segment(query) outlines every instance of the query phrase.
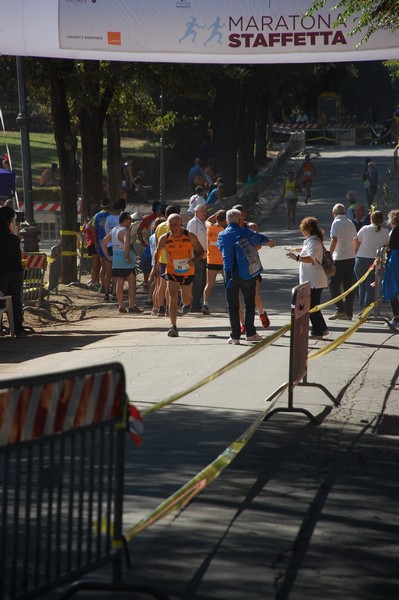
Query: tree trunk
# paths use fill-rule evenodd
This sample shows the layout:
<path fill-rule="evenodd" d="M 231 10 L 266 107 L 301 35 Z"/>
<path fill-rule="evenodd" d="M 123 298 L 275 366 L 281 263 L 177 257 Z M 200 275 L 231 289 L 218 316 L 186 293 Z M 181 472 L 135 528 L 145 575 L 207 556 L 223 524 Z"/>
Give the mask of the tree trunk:
<path fill-rule="evenodd" d="M 216 95 L 214 105 L 214 114 L 213 155 L 215 162 L 217 172 L 222 174 L 225 186 L 225 194 L 230 195 L 235 194 L 237 187 L 237 148 L 238 114 L 240 91 L 240 83 L 235 80 L 230 80 L 226 78 L 220 78 L 216 87 Z"/>
<path fill-rule="evenodd" d="M 76 173 L 76 152 L 77 142 L 76 137 L 72 132 L 67 97 L 67 87 L 66 76 L 69 68 L 68 61 L 63 61 L 61 65 L 59 62 L 52 62 L 50 70 L 51 92 L 51 107 L 54 132 L 58 155 L 61 184 L 61 207 L 62 223 L 61 244 L 62 250 L 60 282 L 66 284 L 77 280 L 77 236 L 72 232 L 77 232 L 77 206 Z"/>
<path fill-rule="evenodd" d="M 255 124 L 256 98 L 251 87 L 247 87 L 242 94 L 239 115 L 239 131 L 238 154 L 238 181 L 245 183 L 249 174 L 253 172 L 254 168 L 254 154 L 255 132 Z"/>
<path fill-rule="evenodd" d="M 100 205 L 102 197 L 107 196 L 107 191 L 103 183 L 102 173 L 103 147 L 103 127 L 112 92 L 108 87 L 101 94 L 100 81 L 102 77 L 107 78 L 107 74 L 101 71 L 99 61 L 84 61 L 83 68 L 82 84 L 85 91 L 85 101 L 79 111 L 79 116 L 81 139 L 81 180 L 83 213 L 91 214 L 93 205 Z"/>
<path fill-rule="evenodd" d="M 267 129 L 268 107 L 268 99 L 264 96 L 260 96 L 257 103 L 256 132 L 256 142 L 255 161 L 257 165 L 262 166 L 264 165 L 267 157 Z"/>
<path fill-rule="evenodd" d="M 106 117 L 107 141 L 107 162 L 108 188 L 109 196 L 112 202 L 114 202 L 120 198 L 121 192 L 121 164 L 122 160 L 120 140 L 120 121 L 118 117 L 107 114 Z"/>

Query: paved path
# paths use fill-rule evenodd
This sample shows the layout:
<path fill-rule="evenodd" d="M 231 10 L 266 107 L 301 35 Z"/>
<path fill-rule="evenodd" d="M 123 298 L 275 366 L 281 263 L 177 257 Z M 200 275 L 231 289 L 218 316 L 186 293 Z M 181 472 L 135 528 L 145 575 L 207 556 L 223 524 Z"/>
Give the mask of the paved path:
<path fill-rule="evenodd" d="M 391 333 L 384 323 L 371 321 L 360 328 L 345 344 L 323 358 L 309 361 L 308 380 L 322 383 L 341 403 L 337 409 L 319 389 L 296 388 L 294 403 L 324 417 L 321 426 L 312 425 L 303 415 L 276 415 L 262 425 L 233 464 L 176 519 L 167 518 L 129 544 L 134 569 L 125 579 L 157 584 L 175 600 L 330 599 L 373 600 L 399 597 L 398 564 L 398 490 L 399 381 L 398 356 L 399 337 Z M 0 378 L 119 360 L 126 369 L 128 394 L 141 410 L 206 376 L 245 352 L 247 347 L 226 345 L 229 330 L 222 285 L 219 281 L 211 304 L 212 316 L 190 315 L 179 319 L 180 337 L 172 340 L 166 336 L 167 320 L 145 315 L 138 317 L 111 316 L 93 332 L 93 322 L 83 321 L 64 331 L 57 328 L 38 338 L 18 341 L 2 340 Z M 164 500 L 214 459 L 253 422 L 265 406 L 265 399 L 288 378 L 289 336 L 285 336 L 240 366 L 145 420 L 145 445 L 140 449 L 128 447 L 124 520 L 126 529 Z M 271 333 L 289 321 L 291 288 L 297 283 L 297 265 L 287 259 L 283 247 L 300 243 L 299 232 L 286 230 L 283 207 L 278 206 L 272 215 L 265 215 L 261 228 L 277 240 L 276 249 L 261 249 L 266 273 L 261 290 L 271 318 Z M 362 193 L 360 175 L 369 150 L 329 150 L 319 152 L 313 204 L 299 206 L 298 217 L 315 213 L 328 234 L 333 203 L 343 200 L 349 188 Z M 391 163 L 386 149 L 373 150 L 373 156 L 382 174 Z M 348 323 L 335 321 L 330 328 L 332 340 L 345 331 Z M 324 347 L 326 341 L 311 341 L 310 350 Z M 279 402 L 284 407 L 288 401 L 284 395 Z M 325 310 L 326 317 L 334 312 L 332 308 Z"/>

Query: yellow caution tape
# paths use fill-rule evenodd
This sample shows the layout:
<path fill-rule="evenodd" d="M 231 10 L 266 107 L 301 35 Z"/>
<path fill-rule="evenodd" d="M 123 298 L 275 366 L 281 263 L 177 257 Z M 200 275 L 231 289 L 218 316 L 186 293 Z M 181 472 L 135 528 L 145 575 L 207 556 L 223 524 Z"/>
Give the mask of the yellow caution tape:
<path fill-rule="evenodd" d="M 334 304 L 340 300 L 344 298 L 350 293 L 356 289 L 370 274 L 376 265 L 380 262 L 380 258 L 377 258 L 362 277 L 353 285 L 347 290 L 340 295 L 322 304 L 316 306 L 309 310 L 310 314 L 316 312 Z"/>
<path fill-rule="evenodd" d="M 63 256 L 77 256 L 77 252 L 75 251 L 62 251 L 61 254 Z"/>
<path fill-rule="evenodd" d="M 77 236 L 78 234 L 78 232 L 71 230 L 60 230 L 60 235 L 63 236 Z"/>
<path fill-rule="evenodd" d="M 313 359 L 318 358 L 327 354 L 336 348 L 347 340 L 363 323 L 367 320 L 368 316 L 374 307 L 377 302 L 373 302 L 363 310 L 358 320 L 341 335 L 321 349 L 311 353 L 308 355 L 308 359 Z"/>
<path fill-rule="evenodd" d="M 291 327 L 289 323 L 272 334 L 268 336 L 240 356 L 230 362 L 226 365 L 210 375 L 204 378 L 184 391 L 173 394 L 164 400 L 141 412 L 142 416 L 144 417 L 161 409 L 180 399 L 185 396 L 219 377 L 233 368 L 244 362 L 256 354 L 262 349 L 271 344 L 286 333 Z"/>
<path fill-rule="evenodd" d="M 262 423 L 267 415 L 273 408 L 279 397 L 289 385 L 287 382 L 280 390 L 280 392 L 242 435 L 238 438 L 230 445 L 211 463 L 201 471 L 185 485 L 158 506 L 155 510 L 135 524 L 124 536 L 127 542 L 152 525 L 174 511 L 184 508 L 212 482 L 218 477 L 221 473 L 237 456 L 245 446 Z"/>

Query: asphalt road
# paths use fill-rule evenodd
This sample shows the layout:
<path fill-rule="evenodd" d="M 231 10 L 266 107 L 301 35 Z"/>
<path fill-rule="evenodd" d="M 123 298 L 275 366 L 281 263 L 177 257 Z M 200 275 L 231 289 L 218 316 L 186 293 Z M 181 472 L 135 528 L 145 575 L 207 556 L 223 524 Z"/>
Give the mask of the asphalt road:
<path fill-rule="evenodd" d="M 134 571 L 125 573 L 125 580 L 156 584 L 175 600 L 337 599 L 382 600 L 399 597 L 398 490 L 399 381 L 398 354 L 399 338 L 381 321 L 369 321 L 337 349 L 323 357 L 309 361 L 308 381 L 322 384 L 340 402 L 337 408 L 319 388 L 296 388 L 293 402 L 323 419 L 318 427 L 301 414 L 278 414 L 263 423 L 233 463 L 176 519 L 168 517 L 128 544 Z M 179 318 L 180 338 L 167 338 L 167 319 L 149 316 L 111 316 L 103 323 L 81 322 L 63 330 L 58 328 L 25 340 L 1 340 L 0 379 L 117 361 L 125 367 L 129 398 L 142 410 L 188 387 L 245 353 L 248 347 L 226 345 L 229 329 L 222 284 L 219 280 L 212 298 L 210 317 L 194 314 Z M 129 445 L 126 464 L 125 531 L 211 462 L 255 421 L 267 398 L 288 379 L 289 335 L 285 335 L 243 364 L 145 419 L 144 445 L 139 449 Z M 317 216 L 328 237 L 333 203 L 343 201 L 350 188 L 363 198 L 361 175 L 365 158 L 373 157 L 383 179 L 391 162 L 392 149 L 375 147 L 364 149 L 319 149 L 315 155 L 316 172 L 311 205 L 298 205 L 298 219 L 311 214 Z M 272 214 L 262 214 L 261 229 L 276 240 L 278 246 L 260 251 L 266 272 L 260 289 L 272 323 L 265 336 L 289 322 L 291 291 L 298 281 L 297 265 L 285 257 L 284 245 L 301 246 L 300 232 L 285 229 L 284 206 L 277 206 Z M 311 341 L 309 350 L 320 349 L 347 329 L 347 322 L 333 321 L 328 341 Z M 287 406 L 287 398 L 284 394 L 276 405 Z M 324 311 L 326 318 L 335 311 L 333 307 Z M 389 306 L 383 305 L 383 313 L 390 315 Z M 45 597 L 58 598 L 58 591 Z M 322 299 L 330 299 L 327 289 Z"/>

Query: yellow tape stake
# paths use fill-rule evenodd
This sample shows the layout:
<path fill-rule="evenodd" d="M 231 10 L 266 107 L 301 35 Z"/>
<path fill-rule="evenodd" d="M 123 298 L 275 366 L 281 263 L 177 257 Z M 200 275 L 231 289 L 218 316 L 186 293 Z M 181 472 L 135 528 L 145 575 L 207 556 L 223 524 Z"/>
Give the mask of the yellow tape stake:
<path fill-rule="evenodd" d="M 212 482 L 219 476 L 222 472 L 237 456 L 245 446 L 262 423 L 267 415 L 273 408 L 280 396 L 289 385 L 287 382 L 280 392 L 242 435 L 238 438 L 229 446 L 211 463 L 200 472 L 185 485 L 162 503 L 152 512 L 137 523 L 124 536 L 127 542 L 152 525 L 174 511 L 184 508 Z"/>
<path fill-rule="evenodd" d="M 271 344 L 290 330 L 291 325 L 287 324 L 272 334 L 268 336 L 240 356 L 233 360 L 229 363 L 212 374 L 204 378 L 184 391 L 172 395 L 149 408 L 141 412 L 142 418 L 161 409 L 169 405 L 219 377 L 233 368 L 244 362 L 256 354 L 265 347 Z"/>

